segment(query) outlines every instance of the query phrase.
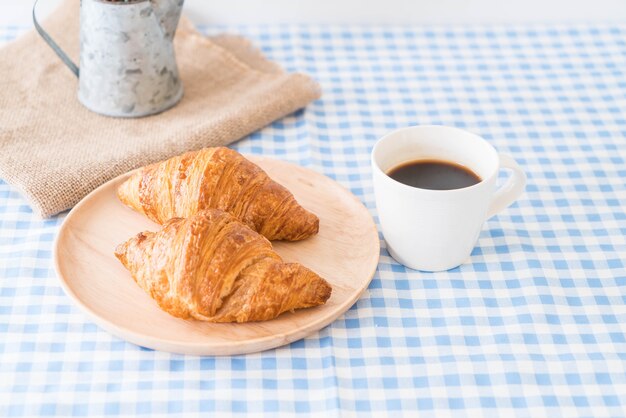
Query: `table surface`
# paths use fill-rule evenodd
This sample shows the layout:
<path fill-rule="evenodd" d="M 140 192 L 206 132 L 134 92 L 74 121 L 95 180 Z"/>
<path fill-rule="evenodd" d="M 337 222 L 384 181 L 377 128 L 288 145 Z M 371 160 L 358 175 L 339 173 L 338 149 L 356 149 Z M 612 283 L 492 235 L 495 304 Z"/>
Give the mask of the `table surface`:
<path fill-rule="evenodd" d="M 405 27 L 237 26 L 209 29 L 244 33 L 287 69 L 307 72 L 320 81 L 324 91 L 323 99 L 233 145 L 237 150 L 288 160 L 322 172 L 349 188 L 376 216 L 368 155 L 376 139 L 392 129 L 417 124 L 445 124 L 480 133 L 499 150 L 513 156 L 529 175 L 526 193 L 512 207 L 486 222 L 470 261 L 448 272 L 424 273 L 405 269 L 391 259 L 382 240 L 380 266 L 367 292 L 347 313 L 325 329 L 291 345 L 257 354 L 229 357 L 192 357 L 153 351 L 116 339 L 89 321 L 63 293 L 51 264 L 51 246 L 64 216 L 38 221 L 15 189 L 0 181 L 0 416 L 46 415 L 89 416 L 122 414 L 156 416 L 178 413 L 263 413 L 267 416 L 323 413 L 329 417 L 363 415 L 415 416 L 416 410 L 425 416 L 625 416 L 626 410 L 626 25 L 531 25 L 525 26 Z M 0 39 L 7 42 L 25 28 L 0 27 Z"/>

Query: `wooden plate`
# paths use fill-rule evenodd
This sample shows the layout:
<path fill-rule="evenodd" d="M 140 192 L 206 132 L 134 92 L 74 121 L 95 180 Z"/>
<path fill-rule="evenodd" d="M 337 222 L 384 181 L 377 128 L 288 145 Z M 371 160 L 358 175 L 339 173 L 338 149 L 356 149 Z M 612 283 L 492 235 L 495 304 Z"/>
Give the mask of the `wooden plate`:
<path fill-rule="evenodd" d="M 273 242 L 274 248 L 287 261 L 301 263 L 319 274 L 332 284 L 333 292 L 328 302 L 323 306 L 286 313 L 271 321 L 239 324 L 213 324 L 199 321 L 178 319 L 166 313 L 134 282 L 129 273 L 113 255 L 115 246 L 141 231 L 159 229 L 158 225 L 129 209 L 117 200 L 115 193 L 117 186 L 129 177 L 129 173 L 112 180 L 93 191 L 70 212 L 61 227 L 55 245 L 54 257 L 56 270 L 65 291 L 97 324 L 116 336 L 142 346 L 164 351 L 201 355 L 227 355 L 249 353 L 276 347 L 298 340 L 328 325 L 352 306 L 369 284 L 375 272 L 379 256 L 379 242 L 376 227 L 368 211 L 356 197 L 334 181 L 316 172 L 288 163 L 264 157 L 248 156 L 250 160 L 262 167 L 272 178 L 287 187 L 302 205 L 320 217 L 320 231 L 317 236 L 300 242 Z"/>

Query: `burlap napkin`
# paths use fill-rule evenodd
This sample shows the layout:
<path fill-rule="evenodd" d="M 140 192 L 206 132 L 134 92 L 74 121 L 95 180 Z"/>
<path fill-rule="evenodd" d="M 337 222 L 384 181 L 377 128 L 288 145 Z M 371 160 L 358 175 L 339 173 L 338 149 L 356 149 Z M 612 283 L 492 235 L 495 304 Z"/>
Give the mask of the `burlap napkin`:
<path fill-rule="evenodd" d="M 71 207 L 97 186 L 131 169 L 193 149 L 230 143 L 302 107 L 320 96 L 319 85 L 303 74 L 287 74 L 276 65 L 268 61 L 243 38 L 230 36 L 208 38 L 198 33 L 187 20 L 182 18 L 175 40 L 177 59 L 185 91 L 183 100 L 173 109 L 158 115 L 137 119 L 116 119 L 98 115 L 87 110 L 77 100 L 77 80 L 35 32 L 31 32 L 0 50 L 0 177 L 19 190 L 35 212 L 42 217 L 48 217 Z M 77 63 L 78 59 L 78 22 L 79 0 L 67 0 L 43 25 Z"/>

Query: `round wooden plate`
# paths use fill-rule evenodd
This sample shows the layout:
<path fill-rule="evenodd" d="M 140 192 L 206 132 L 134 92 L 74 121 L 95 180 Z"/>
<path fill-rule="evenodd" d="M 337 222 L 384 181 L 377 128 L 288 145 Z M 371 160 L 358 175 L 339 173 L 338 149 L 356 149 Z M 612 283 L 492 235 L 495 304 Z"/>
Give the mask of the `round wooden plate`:
<path fill-rule="evenodd" d="M 379 257 L 379 241 L 376 227 L 369 212 L 355 196 L 334 181 L 314 171 L 274 159 L 248 155 L 250 160 L 262 167 L 272 178 L 289 189 L 303 206 L 320 217 L 320 230 L 317 236 L 298 242 L 273 242 L 275 250 L 288 262 L 300 262 L 326 279 L 333 287 L 332 296 L 325 305 L 284 314 L 271 321 L 239 324 L 213 324 L 199 321 L 178 319 L 164 312 L 133 280 L 130 274 L 113 255 L 115 246 L 142 231 L 157 231 L 159 226 L 120 203 L 115 194 L 116 189 L 131 173 L 126 174 L 112 180 L 93 191 L 70 212 L 61 227 L 55 245 L 54 257 L 56 271 L 66 293 L 99 325 L 116 336 L 142 346 L 164 351 L 200 355 L 231 355 L 262 351 L 295 341 L 323 328 L 349 309 L 368 286 L 375 272 Z"/>

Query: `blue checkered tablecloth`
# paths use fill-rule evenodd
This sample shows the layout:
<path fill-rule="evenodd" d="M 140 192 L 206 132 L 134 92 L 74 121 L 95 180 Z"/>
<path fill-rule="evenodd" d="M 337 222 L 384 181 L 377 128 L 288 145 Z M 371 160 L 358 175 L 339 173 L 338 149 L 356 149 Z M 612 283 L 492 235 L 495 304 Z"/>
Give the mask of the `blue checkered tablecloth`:
<path fill-rule="evenodd" d="M 257 354 L 229 357 L 192 357 L 148 350 L 115 338 L 89 321 L 64 295 L 51 265 L 51 247 L 63 216 L 44 221 L 37 220 L 16 190 L 0 181 L 0 416 L 194 415 L 248 414 L 269 416 L 323 413 L 327 418 L 360 415 L 395 416 L 626 416 L 626 25 L 533 25 L 525 26 L 395 27 L 247 26 L 205 29 L 212 33 L 221 30 L 243 33 L 288 69 L 306 72 L 318 79 L 324 89 L 323 99 L 233 145 L 238 150 L 288 160 L 320 171 L 349 188 L 376 216 L 368 155 L 375 140 L 392 129 L 415 124 L 443 124 L 467 129 L 486 137 L 499 151 L 511 154 L 528 173 L 527 193 L 514 205 L 486 223 L 469 263 L 448 272 L 424 273 L 407 270 L 390 259 L 383 241 L 379 268 L 366 294 L 344 315 L 323 330 L 291 345 Z M 0 39 L 7 42 L 25 28 L 0 27 Z"/>

